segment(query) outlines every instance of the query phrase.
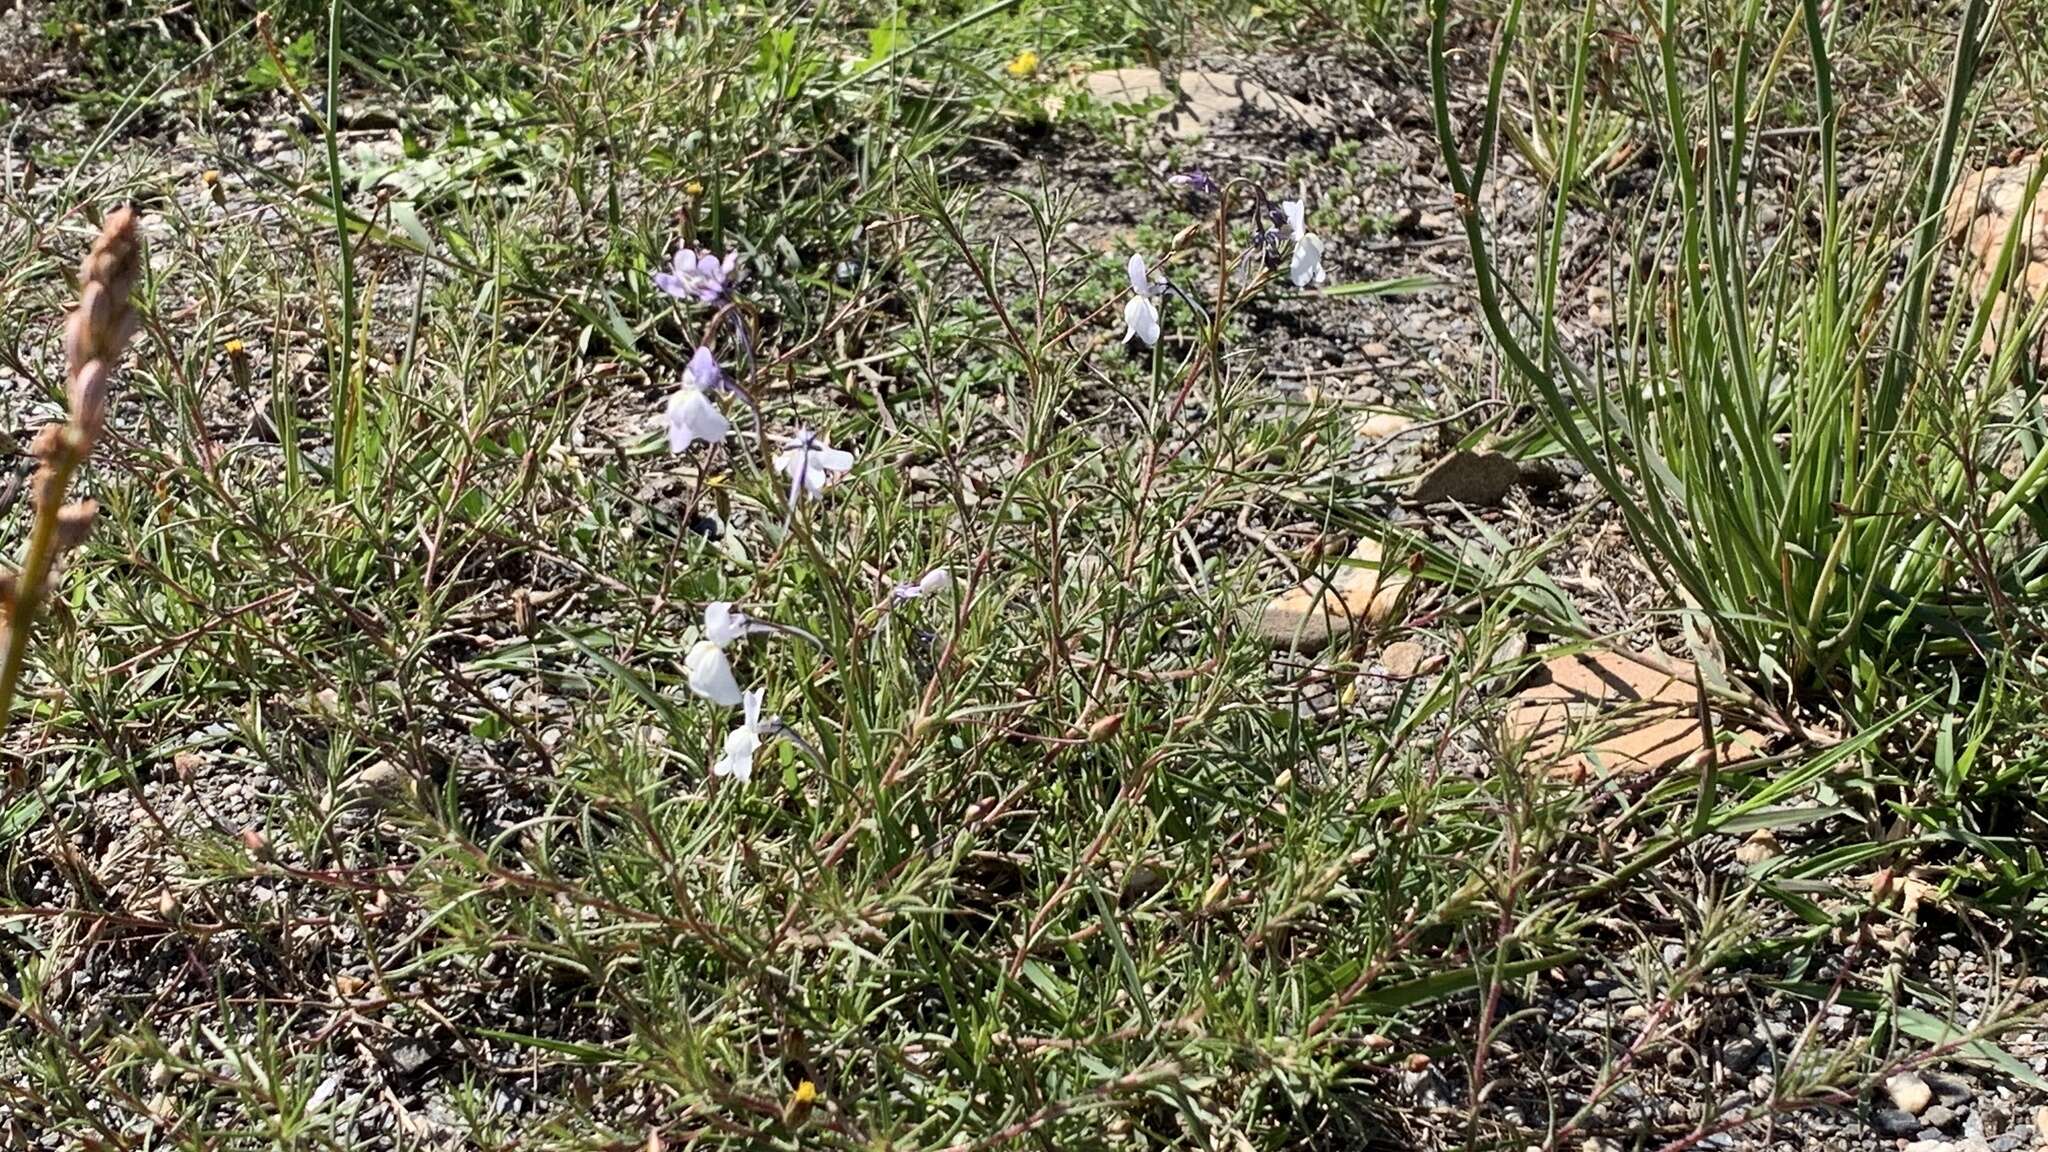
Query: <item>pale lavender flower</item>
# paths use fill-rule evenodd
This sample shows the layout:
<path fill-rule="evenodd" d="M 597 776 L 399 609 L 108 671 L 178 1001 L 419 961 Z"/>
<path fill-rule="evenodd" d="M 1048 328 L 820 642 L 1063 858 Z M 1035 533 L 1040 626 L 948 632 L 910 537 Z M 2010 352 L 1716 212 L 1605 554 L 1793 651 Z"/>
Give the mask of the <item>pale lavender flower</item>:
<path fill-rule="evenodd" d="M 1305 203 L 1300 200 L 1287 200 L 1280 203 L 1280 211 L 1292 240 L 1299 241 L 1305 233 Z"/>
<path fill-rule="evenodd" d="M 784 440 L 786 447 L 773 458 L 773 468 L 790 477 L 790 501 L 793 506 L 806 494 L 816 495 L 838 475 L 850 471 L 856 461 L 850 452 L 831 448 L 824 439 L 809 429 L 800 429 L 796 435 Z"/>
<path fill-rule="evenodd" d="M 762 691 L 754 690 L 743 693 L 743 722 L 726 736 L 723 755 L 712 765 L 712 773 L 717 776 L 733 778 L 742 785 L 750 783 L 754 756 L 762 743 L 761 709 L 764 695 Z"/>
<path fill-rule="evenodd" d="M 722 386 L 723 374 L 708 348 L 699 347 L 686 368 L 684 384 L 669 399 L 666 416 L 671 452 L 681 453 L 697 440 L 714 444 L 723 443 L 731 427 L 729 420 L 720 413 L 707 394 Z"/>
<path fill-rule="evenodd" d="M 1198 168 L 1192 168 L 1168 178 L 1167 183 L 1171 186 L 1184 189 L 1202 195 L 1215 195 L 1220 191 L 1219 186 L 1206 172 Z"/>
<path fill-rule="evenodd" d="M 685 369 L 685 380 L 688 385 L 706 393 L 716 392 L 725 385 L 725 376 L 710 348 L 699 345 Z"/>
<path fill-rule="evenodd" d="M 1295 243 L 1289 273 L 1290 280 L 1296 287 L 1301 288 L 1322 284 L 1328 277 L 1322 265 L 1323 246 L 1318 236 L 1313 233 L 1305 233 Z"/>
<path fill-rule="evenodd" d="M 731 648 L 736 640 L 741 640 L 761 628 L 744 613 L 734 613 L 732 601 L 711 601 L 705 608 L 705 639 L 722 648 Z"/>
<path fill-rule="evenodd" d="M 656 286 L 672 297 L 707 303 L 716 303 L 725 298 L 736 264 L 737 254 L 728 252 L 722 259 L 709 250 L 697 251 L 678 246 L 669 272 L 657 271 L 652 275 Z"/>

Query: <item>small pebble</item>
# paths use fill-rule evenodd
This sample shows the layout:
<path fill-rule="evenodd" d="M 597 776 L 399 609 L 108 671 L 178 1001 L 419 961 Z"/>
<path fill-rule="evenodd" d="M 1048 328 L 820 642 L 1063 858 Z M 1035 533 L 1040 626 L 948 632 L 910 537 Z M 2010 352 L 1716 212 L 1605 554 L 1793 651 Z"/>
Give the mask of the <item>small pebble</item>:
<path fill-rule="evenodd" d="M 1933 1101 L 1934 1092 L 1919 1074 L 1909 1071 L 1896 1073 L 1884 1082 L 1884 1092 L 1897 1110 L 1916 1117 L 1928 1108 Z"/>
<path fill-rule="evenodd" d="M 1894 1137 L 1909 1137 L 1917 1135 L 1921 1127 L 1917 1117 L 1910 1113 L 1898 1108 L 1887 1108 L 1875 1111 L 1872 1116 L 1872 1127 L 1882 1135 Z"/>

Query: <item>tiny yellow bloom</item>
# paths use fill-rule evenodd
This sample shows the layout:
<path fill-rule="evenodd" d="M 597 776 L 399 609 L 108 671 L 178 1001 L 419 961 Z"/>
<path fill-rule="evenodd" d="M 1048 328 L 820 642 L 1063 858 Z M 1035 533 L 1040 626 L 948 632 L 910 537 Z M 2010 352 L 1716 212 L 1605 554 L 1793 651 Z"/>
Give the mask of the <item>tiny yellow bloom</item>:
<path fill-rule="evenodd" d="M 686 194 L 693 197 L 701 195 L 704 190 L 703 183 L 693 180 L 684 185 Z"/>
<path fill-rule="evenodd" d="M 1035 75 L 1039 62 L 1039 56 L 1034 50 L 1026 49 L 1021 52 L 1006 65 L 1006 72 L 1014 78 L 1025 79 Z"/>
<path fill-rule="evenodd" d="M 817 1088 L 809 1079 L 800 1082 L 791 1093 L 786 1104 L 783 1117 L 785 1124 L 794 1127 L 802 1124 L 808 1119 L 818 1095 Z"/>
<path fill-rule="evenodd" d="M 203 172 L 200 177 L 201 183 L 205 186 L 210 188 L 218 183 L 221 177 L 221 173 L 217 170 L 210 169 Z"/>
<path fill-rule="evenodd" d="M 230 339 L 224 343 L 224 350 L 229 356 L 238 357 L 244 355 L 246 351 L 245 342 L 240 339 Z"/>

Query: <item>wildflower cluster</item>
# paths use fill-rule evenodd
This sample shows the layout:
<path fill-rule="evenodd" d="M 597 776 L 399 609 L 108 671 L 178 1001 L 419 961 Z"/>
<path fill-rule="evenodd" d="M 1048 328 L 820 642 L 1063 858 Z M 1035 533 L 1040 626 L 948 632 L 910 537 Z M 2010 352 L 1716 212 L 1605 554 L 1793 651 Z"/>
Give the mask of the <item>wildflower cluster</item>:
<path fill-rule="evenodd" d="M 749 635 L 789 632 L 804 636 L 801 630 L 751 617 L 724 600 L 706 605 L 700 637 L 684 658 L 685 681 L 691 693 L 722 708 L 741 708 L 741 722 L 727 734 L 722 753 L 711 768 L 713 775 L 748 784 L 756 753 L 770 739 L 784 731 L 778 719 L 763 717 L 764 689 L 742 690 L 729 654 Z M 714 399 L 722 392 L 743 392 L 722 368 L 711 345 L 698 345 L 683 371 L 681 384 L 667 402 L 664 417 L 670 451 L 681 455 L 701 443 L 709 448 L 726 445 L 734 425 Z M 731 317 L 733 334 L 747 350 L 753 347 L 746 311 L 735 301 L 737 257 L 679 248 L 668 270 L 654 272 L 655 286 L 678 300 L 718 308 L 710 329 L 715 334 L 719 318 Z M 787 503 L 792 517 L 806 499 L 815 499 L 857 464 L 852 452 L 832 447 L 822 433 L 800 426 L 777 439 L 780 447 L 768 461 L 773 471 L 787 479 Z M 897 586 L 896 596 L 907 599 L 936 594 L 951 586 L 950 574 L 939 568 L 912 584 Z"/>
<path fill-rule="evenodd" d="M 1257 261 L 1273 267 L 1285 256 L 1288 280 L 1297 288 L 1317 287 L 1328 280 L 1322 261 L 1327 248 L 1320 237 L 1307 229 L 1305 202 L 1294 198 L 1271 205 L 1257 186 L 1249 186 L 1252 203 L 1252 241 L 1236 262 L 1241 281 Z M 1126 265 L 1131 295 L 1124 308 L 1124 343 L 1136 340 L 1149 348 L 1157 344 L 1161 334 L 1160 304 L 1168 294 L 1180 294 L 1180 290 L 1149 267 L 1143 255 L 1133 254 Z M 1169 177 L 1168 184 L 1198 196 L 1223 197 L 1221 211 L 1227 215 L 1229 189 L 1198 168 Z"/>

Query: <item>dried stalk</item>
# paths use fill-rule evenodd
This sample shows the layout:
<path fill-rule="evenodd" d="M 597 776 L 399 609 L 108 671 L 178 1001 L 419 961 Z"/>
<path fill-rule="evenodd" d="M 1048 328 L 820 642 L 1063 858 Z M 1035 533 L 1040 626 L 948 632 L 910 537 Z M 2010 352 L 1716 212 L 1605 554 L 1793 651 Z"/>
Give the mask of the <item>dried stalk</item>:
<path fill-rule="evenodd" d="M 31 449 L 40 462 L 30 486 L 34 520 L 20 570 L 10 576 L 0 576 L 0 613 L 4 613 L 4 652 L 0 652 L 0 736 L 6 731 L 29 638 L 59 556 L 85 539 L 98 506 L 93 500 L 66 503 L 71 477 L 87 459 L 104 426 L 109 380 L 137 325 L 130 298 L 140 262 L 134 213 L 125 207 L 110 214 L 80 269 L 81 301 L 65 325 L 68 421 L 43 427 Z M 17 785 L 23 783 L 23 772 L 11 765 L 9 774 Z"/>

